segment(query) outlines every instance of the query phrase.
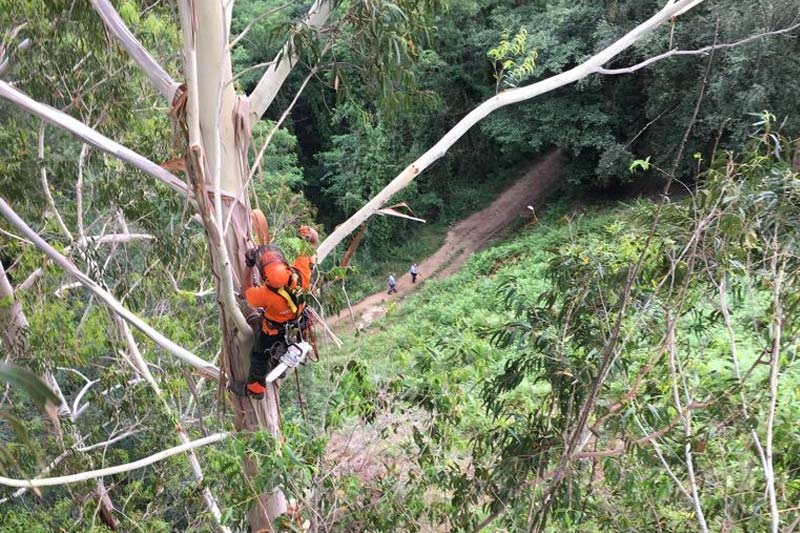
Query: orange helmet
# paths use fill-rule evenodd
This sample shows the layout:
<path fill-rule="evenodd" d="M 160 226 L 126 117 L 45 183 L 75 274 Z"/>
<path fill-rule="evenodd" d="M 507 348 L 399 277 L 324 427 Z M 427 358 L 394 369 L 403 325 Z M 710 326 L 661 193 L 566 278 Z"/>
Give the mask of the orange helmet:
<path fill-rule="evenodd" d="M 263 267 L 262 274 L 265 284 L 274 289 L 279 289 L 287 286 L 291 278 L 291 271 L 285 263 L 278 261 L 274 261 L 267 264 Z"/>

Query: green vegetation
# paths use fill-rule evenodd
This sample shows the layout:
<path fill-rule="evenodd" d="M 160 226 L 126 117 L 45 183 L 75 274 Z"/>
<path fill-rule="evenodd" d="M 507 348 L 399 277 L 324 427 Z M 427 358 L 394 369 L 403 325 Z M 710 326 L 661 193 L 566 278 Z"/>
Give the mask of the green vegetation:
<path fill-rule="evenodd" d="M 515 239 L 474 256 L 460 272 L 446 280 L 427 282 L 419 294 L 411 297 L 332 357 L 368 363 L 369 391 L 378 390 L 375 410 L 390 412 L 406 430 L 386 468 L 407 468 L 410 478 L 387 475 L 363 481 L 358 492 L 375 495 L 348 514 L 350 530 L 425 530 L 423 524 L 446 524 L 458 530 L 473 530 L 487 515 L 498 514 L 488 530 L 517 531 L 533 526 L 548 531 L 688 530 L 697 526 L 691 497 L 681 493 L 672 475 L 690 492 L 690 476 L 696 477 L 700 504 L 711 531 L 732 527 L 764 531 L 770 522 L 762 460 L 754 450 L 773 438 L 776 486 L 787 493 L 777 498 L 790 503 L 797 495 L 797 470 L 792 451 L 800 444 L 797 433 L 781 429 L 798 415 L 795 321 L 791 310 L 796 303 L 797 174 L 773 156 L 784 148 L 765 136 L 757 151 L 738 161 L 721 157 L 692 197 L 657 208 L 648 202 L 612 207 L 571 209 L 551 207 L 541 224 Z M 572 445 L 573 430 L 600 375 L 606 375 L 592 402 L 586 432 Z M 771 376 L 779 383 L 780 398 L 770 430 Z M 561 480 L 556 477 L 565 453 L 570 457 Z M 692 455 L 692 473 L 685 466 Z"/>
<path fill-rule="evenodd" d="M 559 148 L 568 156 L 559 190 L 534 223 L 474 257 L 449 279 L 429 280 L 407 300 L 387 304 L 386 316 L 336 348 L 317 326 L 322 361 L 303 367 L 280 388 L 280 440 L 259 419 L 244 432 L 236 398 L 124 321 L 49 259 L 4 216 L 0 222 L 0 476 L 18 479 L 60 476 L 131 462 L 210 433 L 231 432 L 224 442 L 195 450 L 204 480 L 199 481 L 186 453 L 128 472 L 32 491 L 0 486 L 0 532 L 119 531 L 245 531 L 260 494 L 279 487 L 290 500 L 279 531 L 776 531 L 798 525 L 800 492 L 800 384 L 797 370 L 800 218 L 799 65 L 798 0 L 762 2 L 707 0 L 621 54 L 608 68 L 630 66 L 674 48 L 689 50 L 781 31 L 709 54 L 672 57 L 629 75 L 598 75 L 488 116 L 392 202 L 406 202 L 427 224 L 375 216 L 349 270 L 326 261 L 311 302 L 332 313 L 343 307 L 342 283 L 353 301 L 383 288 L 388 272 L 401 274 L 438 248 L 452 223 L 482 208 L 541 156 Z M 231 50 L 236 89 L 249 93 L 289 38 L 298 58 L 290 77 L 240 155 L 253 178 L 238 203 L 265 211 L 273 238 L 290 258 L 311 248 L 295 234 L 299 224 L 314 224 L 324 234 L 357 210 L 479 103 L 497 94 L 570 70 L 656 12 L 667 0 L 423 0 L 340 0 L 322 30 L 298 24 L 311 2 L 235 0 L 230 38 L 249 31 Z M 232 325 L 217 294 L 220 263 L 194 204 L 165 185 L 4 100 L 0 100 L 0 196 L 47 242 L 127 309 L 200 359 L 226 369 L 231 344 L 246 346 L 246 327 Z M 0 80 L 116 140 L 183 179 L 187 178 L 181 99 L 167 103 L 104 27 L 89 1 L 0 0 Z M 113 0 L 120 17 L 179 85 L 184 81 L 176 1 Z M 618 189 L 661 190 L 670 181 L 669 197 L 611 203 Z M 247 222 L 227 228 L 246 246 Z M 241 247 L 228 258 L 240 276 Z M 218 502 L 221 517 L 212 516 L 210 498 Z M 262 160 L 255 156 L 269 138 Z"/>

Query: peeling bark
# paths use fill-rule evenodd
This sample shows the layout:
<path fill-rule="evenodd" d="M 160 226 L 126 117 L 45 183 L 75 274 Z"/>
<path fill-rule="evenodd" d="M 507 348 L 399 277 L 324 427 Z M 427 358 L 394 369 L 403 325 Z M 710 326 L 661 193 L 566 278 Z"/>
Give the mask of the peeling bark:
<path fill-rule="evenodd" d="M 245 313 L 250 314 L 246 304 L 236 299 L 235 293 L 241 284 L 244 253 L 250 245 L 250 212 L 246 194 L 240 200 L 215 194 L 213 203 L 208 200 L 210 191 L 241 191 L 247 176 L 247 168 L 244 164 L 250 138 L 249 131 L 243 134 L 242 105 L 233 88 L 231 62 L 227 39 L 230 22 L 229 13 L 213 2 L 199 3 L 184 0 L 179 3 L 187 84 L 187 100 L 185 118 L 188 133 L 186 159 L 187 175 L 196 198 L 199 215 L 205 230 L 215 279 L 222 335 L 220 342 L 222 357 L 220 365 L 226 378 L 238 381 L 246 380 L 249 368 L 249 355 L 254 338 L 252 328 L 245 319 Z M 281 438 L 277 386 L 271 386 L 265 400 L 257 401 L 248 398 L 232 397 L 237 431 L 256 431 L 266 429 L 277 439 Z M 272 531 L 272 521 L 286 510 L 286 499 L 278 489 L 259 495 L 256 505 L 247 514 L 252 531 Z M 250 477 L 257 474 L 259 466 L 245 461 L 245 474 Z M 228 219 L 231 224 L 221 224 Z"/>

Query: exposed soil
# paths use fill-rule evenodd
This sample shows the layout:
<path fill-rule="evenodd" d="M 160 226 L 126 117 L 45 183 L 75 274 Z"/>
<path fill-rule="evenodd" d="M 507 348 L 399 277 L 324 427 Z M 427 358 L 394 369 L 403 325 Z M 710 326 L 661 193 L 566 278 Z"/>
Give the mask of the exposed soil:
<path fill-rule="evenodd" d="M 560 176 L 565 155 L 557 149 L 535 163 L 519 180 L 506 190 L 489 206 L 452 226 L 441 248 L 418 265 L 419 273 L 416 284 L 412 284 L 411 276 L 407 273 L 397 279 L 397 293 L 389 295 L 384 291 L 368 296 L 352 306 L 352 316 L 345 310 L 337 317 L 328 317 L 327 324 L 338 329 L 348 329 L 354 325 L 360 330 L 385 314 L 385 304 L 393 300 L 401 299 L 413 291 L 427 279 L 446 277 L 456 272 L 469 258 L 472 254 L 485 248 L 495 240 L 508 228 L 524 217 L 531 219 L 535 215 L 527 206 L 535 208 L 540 205 Z"/>

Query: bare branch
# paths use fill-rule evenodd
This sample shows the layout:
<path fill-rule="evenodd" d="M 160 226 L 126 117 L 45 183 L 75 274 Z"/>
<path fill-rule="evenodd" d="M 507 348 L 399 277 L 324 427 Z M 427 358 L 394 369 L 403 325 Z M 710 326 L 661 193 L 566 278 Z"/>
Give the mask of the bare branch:
<path fill-rule="evenodd" d="M 85 453 L 100 448 L 106 447 L 110 445 L 142 432 L 141 428 L 133 430 L 126 431 L 104 441 L 92 444 L 93 445 L 78 446 L 74 448 L 77 452 Z"/>
<path fill-rule="evenodd" d="M 163 460 L 175 455 L 204 446 L 219 442 L 229 437 L 230 433 L 217 433 L 210 436 L 186 443 L 167 449 L 134 462 L 121 465 L 64 476 L 49 478 L 23 479 L 15 479 L 0 476 L 0 485 L 29 488 L 62 485 L 75 483 L 139 469 Z"/>
<path fill-rule="evenodd" d="M 697 5 L 699 0 L 680 0 L 669 5 L 611 45 L 583 63 L 565 72 L 527 86 L 504 91 L 485 101 L 467 115 L 431 148 L 390 182 L 383 190 L 340 226 L 321 244 L 318 250 L 318 260 L 320 264 L 340 242 L 380 209 L 387 201 L 413 181 L 418 175 L 440 158 L 473 126 L 497 109 L 533 98 L 577 81 L 596 72 L 600 68 L 643 37 L 687 7 Z"/>
<path fill-rule="evenodd" d="M 176 92 L 179 86 L 148 52 L 130 31 L 115 9 L 108 0 L 90 0 L 94 9 L 100 16 L 106 28 L 139 66 L 143 70 L 159 93 L 166 99 L 168 103 L 172 104 Z"/>
<path fill-rule="evenodd" d="M 0 44 L 0 80 L 9 71 L 13 64 L 15 58 L 11 57 L 7 57 L 3 46 Z M 25 38 L 16 47 L 16 52 L 22 52 L 29 49 L 32 45 L 32 40 Z M 12 39 L 16 37 L 16 34 L 26 25 L 24 24 L 16 27 L 12 32 Z"/>
<path fill-rule="evenodd" d="M 40 472 L 40 476 L 45 475 L 51 471 L 55 467 L 59 464 L 72 453 L 72 449 L 68 449 L 63 452 L 52 461 Z M 7 502 L 14 498 L 18 498 L 28 491 L 29 487 L 26 486 L 16 491 L 11 495 L 0 500 L 0 505 Z"/>
<path fill-rule="evenodd" d="M 279 53 L 273 63 L 267 70 L 249 96 L 251 119 L 251 124 L 255 124 L 267 110 L 288 77 L 296 61 L 296 56 L 291 42 L 288 42 Z M 332 0 L 316 0 L 305 17 L 300 23 L 300 27 L 305 26 L 315 29 L 320 29 L 327 21 L 332 11 Z"/>
<path fill-rule="evenodd" d="M 680 414 L 683 421 L 685 442 L 684 447 L 684 453 L 691 491 L 691 494 L 699 527 L 702 532 L 707 533 L 708 528 L 700 500 L 693 461 L 692 446 L 692 417 L 690 409 L 684 410 L 680 397 L 678 385 L 678 372 L 679 374 L 676 342 L 675 335 L 675 328 L 677 317 L 670 322 L 670 329 L 667 333 L 668 339 L 668 349 L 670 373 L 672 378 L 673 392 L 673 399 L 676 408 Z"/>
<path fill-rule="evenodd" d="M 160 166 L 141 155 L 118 143 L 104 136 L 93 129 L 72 117 L 47 105 L 37 102 L 5 82 L 0 80 L 0 97 L 4 98 L 33 114 L 41 119 L 70 132 L 85 142 L 130 164 L 144 172 L 156 178 L 184 196 L 188 194 L 187 187 L 183 181 Z"/>
<path fill-rule="evenodd" d="M 180 346 L 168 339 L 125 307 L 114 297 L 82 272 L 65 257 L 53 248 L 22 220 L 3 198 L 0 198 L 0 211 L 7 219 L 33 242 L 42 251 L 52 260 L 90 290 L 115 313 L 120 316 L 147 336 L 159 346 L 176 357 L 200 370 L 214 379 L 218 378 L 219 372 L 217 368 Z"/>
<path fill-rule="evenodd" d="M 800 23 L 794 25 L 784 29 L 754 35 L 736 42 L 713 45 L 694 50 L 684 50 L 674 49 L 662 54 L 655 56 L 635 65 L 629 67 L 616 69 L 611 69 L 597 68 L 596 73 L 606 75 L 613 75 L 630 74 L 649 66 L 657 62 L 671 57 L 682 56 L 691 56 L 706 55 L 715 50 L 731 49 L 746 44 L 768 37 L 789 33 L 800 28 Z"/>
<path fill-rule="evenodd" d="M 44 141 L 45 133 L 45 121 L 41 120 L 38 138 L 38 162 L 40 166 L 40 180 L 47 203 L 54 216 L 59 227 L 64 235 L 72 242 L 73 237 L 63 220 L 57 208 L 49 187 L 46 167 L 44 163 L 45 151 L 45 145 Z"/>
<path fill-rule="evenodd" d="M 78 238 L 79 246 L 84 247 L 86 240 L 85 229 L 84 225 L 83 196 L 84 170 L 85 162 L 88 155 L 88 145 L 84 143 L 82 145 L 78 160 L 78 175 L 75 190 L 76 196 L 75 200 L 76 208 L 76 224 L 78 232 Z"/>
<path fill-rule="evenodd" d="M 229 48 L 232 49 L 248 34 L 255 24 L 267 17 L 285 9 L 291 5 L 286 3 L 271 9 L 270 9 L 259 15 L 249 22 L 239 35 L 234 38 L 229 44 Z"/>
<path fill-rule="evenodd" d="M 770 505 L 771 525 L 771 533 L 778 533 L 780 525 L 780 518 L 776 495 L 774 479 L 773 446 L 774 430 L 779 383 L 779 371 L 782 336 L 782 330 L 784 322 L 783 309 L 781 297 L 783 278 L 783 266 L 778 266 L 778 252 L 776 251 L 771 261 L 771 273 L 775 280 L 773 290 L 773 311 L 774 315 L 773 332 L 773 341 L 770 353 L 770 370 L 769 385 L 770 397 L 767 421 L 766 442 L 765 450 L 768 485 L 767 486 Z M 778 241 L 778 228 L 776 225 L 775 234 L 775 241 Z"/>
<path fill-rule="evenodd" d="M 86 238 L 89 243 L 105 244 L 128 243 L 138 241 L 148 241 L 155 240 L 154 236 L 150 234 L 126 233 L 121 234 L 110 234 L 95 236 L 90 236 Z"/>

